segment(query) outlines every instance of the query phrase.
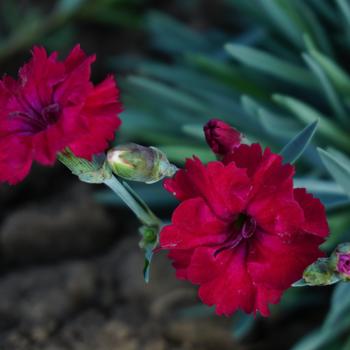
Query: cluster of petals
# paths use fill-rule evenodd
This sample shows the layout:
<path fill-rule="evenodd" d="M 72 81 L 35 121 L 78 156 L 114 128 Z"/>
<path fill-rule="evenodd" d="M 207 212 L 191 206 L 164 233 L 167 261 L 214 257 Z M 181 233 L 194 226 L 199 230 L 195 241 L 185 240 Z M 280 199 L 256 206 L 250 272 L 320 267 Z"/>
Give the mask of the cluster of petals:
<path fill-rule="evenodd" d="M 0 182 L 6 182 L 14 184 L 24 179 L 28 173 L 34 161 L 44 165 L 52 165 L 55 161 L 57 153 L 69 148 L 76 156 L 91 159 L 92 155 L 104 151 L 109 141 L 114 138 L 116 130 L 121 122 L 118 115 L 121 111 L 121 105 L 119 101 L 119 93 L 114 79 L 111 75 L 98 85 L 94 85 L 90 80 L 91 70 L 91 65 L 95 60 L 95 56 L 87 56 L 77 44 L 64 61 L 59 61 L 57 52 L 48 55 L 43 47 L 33 47 L 31 60 L 22 67 L 19 71 L 17 80 L 5 75 L 0 82 Z"/>
<path fill-rule="evenodd" d="M 247 313 L 259 313 L 264 316 L 269 316 L 269 304 L 279 303 L 283 292 L 294 282 L 301 278 L 305 268 L 323 254 L 318 247 L 329 233 L 324 206 L 303 188 L 293 188 L 294 167 L 289 164 L 283 164 L 281 155 L 272 153 L 268 148 L 263 151 L 259 144 L 239 144 L 237 131 L 214 120 L 209 123 L 211 132 L 205 131 L 209 145 L 214 145 L 214 154 L 223 149 L 229 150 L 226 154 L 221 153 L 220 161 L 214 161 L 204 164 L 196 157 L 187 160 L 184 169 L 179 170 L 173 178 L 165 181 L 165 188 L 181 202 L 173 213 L 171 224 L 164 227 L 160 235 L 160 247 L 169 251 L 169 257 L 172 261 L 178 278 L 187 280 L 199 286 L 199 298 L 209 306 L 215 305 L 217 314 L 229 316 L 239 308 Z M 215 124 L 220 128 L 220 133 L 215 132 Z M 232 148 L 227 142 L 232 136 Z"/>

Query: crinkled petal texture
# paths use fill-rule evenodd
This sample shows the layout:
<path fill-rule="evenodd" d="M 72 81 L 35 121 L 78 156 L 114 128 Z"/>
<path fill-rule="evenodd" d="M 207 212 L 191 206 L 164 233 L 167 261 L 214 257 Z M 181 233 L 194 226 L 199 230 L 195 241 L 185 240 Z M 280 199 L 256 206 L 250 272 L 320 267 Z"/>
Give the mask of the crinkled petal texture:
<path fill-rule="evenodd" d="M 284 291 L 302 276 L 304 269 L 322 255 L 319 246 L 327 235 L 329 231 L 324 208 L 320 201 L 314 198 L 303 189 L 293 189 L 294 168 L 290 165 L 283 165 L 281 157 L 267 149 L 263 152 L 259 144 L 238 146 L 220 162 L 212 162 L 206 165 L 196 158 L 187 161 L 184 169 L 178 171 L 174 178 L 165 181 L 165 188 L 181 201 L 173 214 L 171 224 L 163 228 L 160 237 L 160 244 L 163 249 L 169 250 L 169 257 L 173 262 L 177 277 L 199 285 L 199 296 L 206 305 L 215 305 L 217 314 L 229 316 L 239 308 L 248 313 L 259 313 L 264 316 L 269 316 L 269 304 L 278 303 Z M 247 217 L 255 224 L 249 235 L 239 233 L 239 223 Z"/>
<path fill-rule="evenodd" d="M 110 76 L 104 81 L 95 87 L 90 80 L 91 65 L 95 60 L 95 56 L 86 56 L 78 44 L 64 61 L 58 61 L 56 52 L 48 56 L 44 48 L 34 47 L 31 60 L 20 69 L 17 80 L 7 76 L 0 81 L 0 182 L 4 181 L 14 184 L 22 180 L 28 173 L 34 160 L 45 165 L 52 165 L 55 161 L 57 153 L 68 147 L 78 156 L 91 159 L 92 155 L 104 151 L 109 143 L 114 138 L 115 133 L 121 122 L 118 116 L 122 109 L 119 99 L 119 94 L 114 78 Z"/>

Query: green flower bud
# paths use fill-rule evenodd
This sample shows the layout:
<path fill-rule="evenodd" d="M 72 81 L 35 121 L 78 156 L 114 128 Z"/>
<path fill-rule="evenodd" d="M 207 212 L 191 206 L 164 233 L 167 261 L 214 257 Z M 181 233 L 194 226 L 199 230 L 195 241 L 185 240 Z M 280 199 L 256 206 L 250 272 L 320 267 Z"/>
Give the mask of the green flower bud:
<path fill-rule="evenodd" d="M 159 227 L 153 226 L 155 227 L 149 226 L 142 226 L 139 231 L 142 237 L 142 239 L 139 243 L 140 248 L 144 249 L 147 247 L 152 246 L 152 249 L 157 243 L 158 237 Z"/>
<path fill-rule="evenodd" d="M 110 149 L 107 153 L 107 161 L 111 169 L 116 175 L 128 180 L 142 182 L 150 184 L 159 181 L 165 177 L 169 177 L 174 175 L 177 169 L 175 166 L 170 163 L 164 153 L 155 147 L 146 147 L 132 143 L 121 145 Z"/>
<path fill-rule="evenodd" d="M 319 258 L 316 262 L 309 266 L 307 268 L 304 272 L 303 277 L 307 285 L 316 286 L 329 285 L 334 283 L 338 281 L 339 279 L 330 265 L 330 259 L 326 258 Z"/>
<path fill-rule="evenodd" d="M 151 262 L 154 252 L 154 250 L 156 247 L 158 243 L 158 238 L 160 227 L 156 225 L 154 226 L 146 226 L 146 225 L 141 227 L 139 231 L 142 237 L 141 241 L 139 243 L 139 247 L 145 251 L 144 269 L 143 271 L 145 282 L 148 283 L 149 279 L 150 270 Z"/>

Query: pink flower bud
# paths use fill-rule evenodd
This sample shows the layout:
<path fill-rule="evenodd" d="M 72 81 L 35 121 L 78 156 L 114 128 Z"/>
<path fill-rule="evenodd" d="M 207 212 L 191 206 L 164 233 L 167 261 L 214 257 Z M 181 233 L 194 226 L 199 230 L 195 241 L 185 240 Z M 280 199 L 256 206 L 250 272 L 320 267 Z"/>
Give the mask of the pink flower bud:
<path fill-rule="evenodd" d="M 220 156 L 225 156 L 238 146 L 240 145 L 242 136 L 241 133 L 226 123 L 218 119 L 211 119 L 204 127 L 204 131 L 207 143 L 211 148 L 214 153 Z"/>
<path fill-rule="evenodd" d="M 350 243 L 340 243 L 336 248 L 332 254 L 330 258 L 332 266 L 335 271 L 339 273 L 340 278 L 346 281 L 350 281 Z"/>
<path fill-rule="evenodd" d="M 350 253 L 338 253 L 338 256 L 337 271 L 340 273 L 344 279 L 349 279 L 350 281 Z"/>

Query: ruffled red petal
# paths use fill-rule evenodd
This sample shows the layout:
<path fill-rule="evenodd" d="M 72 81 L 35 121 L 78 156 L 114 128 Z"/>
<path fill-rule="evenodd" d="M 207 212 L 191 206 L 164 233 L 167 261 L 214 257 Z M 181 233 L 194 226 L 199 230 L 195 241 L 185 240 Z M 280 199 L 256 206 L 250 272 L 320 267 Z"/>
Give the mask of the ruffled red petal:
<path fill-rule="evenodd" d="M 239 212 L 243 209 L 251 189 L 250 182 L 245 170 L 237 168 L 233 162 L 227 165 L 220 162 L 210 162 L 205 166 L 198 158 L 186 160 L 185 170 L 178 171 L 174 178 L 165 181 L 164 185 L 167 190 L 172 193 L 178 198 L 182 200 L 199 196 L 203 198 L 211 209 L 220 217 L 224 219 L 231 218 L 234 214 Z"/>
<path fill-rule="evenodd" d="M 294 189 L 294 199 L 298 202 L 304 213 L 304 222 L 302 225 L 303 230 L 308 233 L 317 235 L 321 237 L 326 237 L 329 233 L 329 227 L 327 222 L 325 209 L 323 205 L 319 199 L 313 197 L 311 194 L 307 193 L 305 189 L 301 188 L 296 188 L 298 189 Z"/>
<path fill-rule="evenodd" d="M 74 142 L 70 143 L 69 147 L 76 156 L 90 159 L 92 155 L 102 152 L 108 147 L 108 143 L 115 138 L 115 130 L 117 130 L 121 124 L 121 121 L 118 116 L 122 112 L 122 107 L 119 101 L 119 92 L 116 85 L 115 79 L 111 76 L 110 76 L 94 88 L 87 97 L 84 107 L 80 113 L 85 116 L 86 122 L 86 132 Z"/>
<path fill-rule="evenodd" d="M 306 267 L 320 257 L 324 255 L 318 248 L 323 241 L 323 239 L 314 235 L 306 234 L 302 234 L 296 235 L 289 239 L 275 235 L 270 235 L 259 231 L 251 242 L 251 246 L 249 251 L 247 268 L 254 282 L 269 288 L 284 290 L 290 287 L 292 283 L 300 279 Z"/>
<path fill-rule="evenodd" d="M 160 246 L 164 249 L 188 249 L 207 244 L 218 244 L 224 242 L 227 236 L 227 223 L 217 218 L 202 198 L 193 198 L 185 201 L 180 204 L 173 213 L 172 224 L 164 227 L 160 238 Z"/>
<path fill-rule="evenodd" d="M 241 168 L 246 169 L 249 177 L 253 176 L 260 165 L 262 160 L 263 155 L 261 146 L 256 143 L 251 145 L 242 144 L 233 151 L 233 152 L 226 155 L 223 160 L 223 163 L 226 164 L 233 162 L 235 163 L 237 167 Z"/>
<path fill-rule="evenodd" d="M 174 250 L 170 250 L 168 255 L 169 259 L 173 261 L 173 266 L 176 270 L 176 277 L 180 279 L 186 279 L 188 278 L 187 273 L 187 269 L 191 261 L 191 260 L 193 253 L 193 249 L 187 249 L 189 250 L 181 249 L 172 249 Z"/>
<path fill-rule="evenodd" d="M 196 259 L 200 260 L 194 263 L 194 255 L 188 270 L 189 279 L 193 278 L 193 282 L 201 281 L 199 291 L 199 296 L 204 303 L 210 306 L 215 305 L 217 314 L 229 316 L 239 309 L 249 313 L 254 311 L 256 296 L 256 289 L 246 269 L 246 246 L 240 246 L 233 250 L 227 250 L 215 256 L 214 249 L 208 249 L 205 253 L 202 249 L 201 255 Z"/>
<path fill-rule="evenodd" d="M 290 234 L 297 230 L 304 219 L 302 209 L 298 203 L 294 200 L 293 191 L 293 183 L 294 167 L 288 164 L 283 165 L 281 156 L 271 153 L 268 148 L 264 153 L 260 161 L 259 165 L 254 171 L 252 175 L 252 185 L 253 187 L 247 207 L 247 212 L 256 219 L 259 226 L 266 231 L 271 233 L 286 234 Z"/>
<path fill-rule="evenodd" d="M 12 185 L 14 185 L 21 181 L 26 177 L 30 170 L 32 164 L 31 151 L 31 144 L 29 139 L 25 138 L 19 138 L 7 137 L 2 139 L 0 143 L 0 182 L 7 182 Z"/>

